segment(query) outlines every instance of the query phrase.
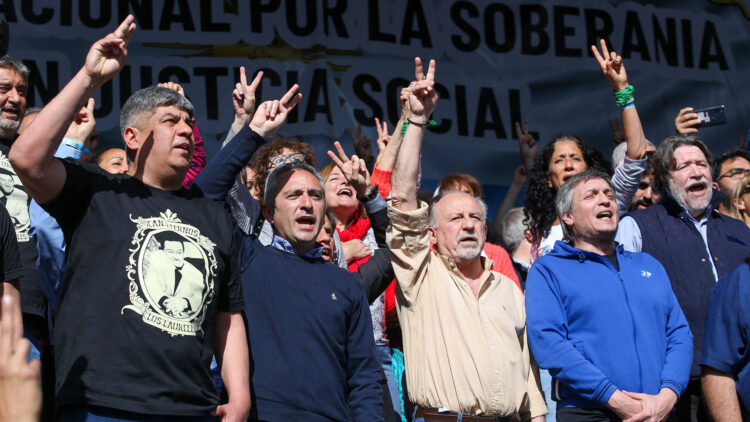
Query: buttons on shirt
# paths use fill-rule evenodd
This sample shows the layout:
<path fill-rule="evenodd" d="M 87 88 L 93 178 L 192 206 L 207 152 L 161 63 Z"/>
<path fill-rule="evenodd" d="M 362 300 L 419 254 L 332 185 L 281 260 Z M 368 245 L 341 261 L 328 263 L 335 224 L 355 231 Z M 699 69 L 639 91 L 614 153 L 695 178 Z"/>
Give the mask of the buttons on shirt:
<path fill-rule="evenodd" d="M 706 259 L 704 258 L 701 259 L 702 262 L 706 262 Z"/>
<path fill-rule="evenodd" d="M 490 347 L 491 350 L 495 350 L 495 346 L 493 345 L 491 346 Z"/>
<path fill-rule="evenodd" d="M 499 375 L 500 371 L 499 370 L 495 370 L 495 374 L 498 375 Z"/>

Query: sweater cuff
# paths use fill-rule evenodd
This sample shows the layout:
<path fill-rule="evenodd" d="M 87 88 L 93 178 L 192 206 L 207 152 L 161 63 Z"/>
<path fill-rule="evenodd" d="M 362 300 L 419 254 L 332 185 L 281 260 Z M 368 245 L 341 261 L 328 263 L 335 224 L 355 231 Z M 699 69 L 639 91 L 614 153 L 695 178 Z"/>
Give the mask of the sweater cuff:
<path fill-rule="evenodd" d="M 677 395 L 678 399 L 680 398 L 682 390 L 679 384 L 673 381 L 669 380 L 665 380 L 662 384 L 660 388 L 667 388 L 671 390 Z"/>
<path fill-rule="evenodd" d="M 610 382 L 607 383 L 602 392 L 599 396 L 598 400 L 600 407 L 604 408 L 611 397 L 618 388 Z"/>

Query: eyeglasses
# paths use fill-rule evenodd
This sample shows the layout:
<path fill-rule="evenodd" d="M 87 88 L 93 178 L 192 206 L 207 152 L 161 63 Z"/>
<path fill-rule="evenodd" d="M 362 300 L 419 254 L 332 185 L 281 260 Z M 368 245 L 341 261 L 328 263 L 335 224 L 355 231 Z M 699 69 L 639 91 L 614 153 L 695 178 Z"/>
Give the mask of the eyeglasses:
<path fill-rule="evenodd" d="M 292 163 L 305 161 L 307 155 L 303 153 L 296 153 L 289 155 L 280 155 L 270 156 L 268 159 L 270 166 L 279 166 L 288 162 Z"/>
<path fill-rule="evenodd" d="M 738 168 L 735 168 L 728 170 L 725 174 L 720 176 L 719 179 L 727 177 L 733 179 L 738 179 L 748 174 L 750 174 L 750 169 Z"/>

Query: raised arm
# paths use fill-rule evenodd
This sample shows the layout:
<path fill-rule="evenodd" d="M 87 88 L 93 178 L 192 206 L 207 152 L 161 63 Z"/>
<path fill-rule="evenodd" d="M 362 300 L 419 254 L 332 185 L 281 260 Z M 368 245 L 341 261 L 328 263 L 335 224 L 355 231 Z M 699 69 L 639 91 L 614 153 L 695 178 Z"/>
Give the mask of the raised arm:
<path fill-rule="evenodd" d="M 53 157 L 60 142 L 75 114 L 100 87 L 115 76 L 123 68 L 127 55 L 127 45 L 135 31 L 134 17 L 130 14 L 115 30 L 104 38 L 94 43 L 88 53 L 83 67 L 63 89 L 39 114 L 37 118 L 39 124 L 32 124 L 13 144 L 9 156 L 17 174 L 30 195 L 40 203 L 45 203 L 57 197 L 66 180 L 66 172 L 61 162 Z"/>
<path fill-rule="evenodd" d="M 223 201 L 235 181 L 236 176 L 258 147 L 264 143 L 266 138 L 280 128 L 290 111 L 294 108 L 301 98 L 301 94 L 296 93 L 299 87 L 295 84 L 281 99 L 265 102 L 257 110 L 250 125 L 245 125 L 226 147 L 222 149 L 197 177 L 195 183 L 207 197 L 217 201 Z"/>
<path fill-rule="evenodd" d="M 616 96 L 620 95 L 621 101 L 620 107 L 623 127 L 627 144 L 626 157 L 632 160 L 642 159 L 645 155 L 646 147 L 646 141 L 639 116 L 636 109 L 631 90 L 633 89 L 628 83 L 627 73 L 622 58 L 615 51 L 609 52 L 604 39 L 601 39 L 601 46 L 602 52 L 600 53 L 594 44 L 590 47 L 603 73 L 611 85 Z"/>
<path fill-rule="evenodd" d="M 393 132 L 389 135 L 387 131 L 387 123 L 382 121 L 382 129 L 378 118 L 375 119 L 378 130 L 378 154 L 372 174 L 373 183 L 377 185 L 381 194 L 384 198 L 388 198 L 391 192 L 391 177 L 396 158 L 402 139 L 404 125 L 408 117 L 409 109 L 408 103 L 409 95 L 409 88 L 403 88 L 401 92 L 401 115 L 395 127 Z"/>
<path fill-rule="evenodd" d="M 424 135 L 430 115 L 434 110 L 438 97 L 434 89 L 435 81 L 435 61 L 431 59 L 426 76 L 424 73 L 421 60 L 418 56 L 415 60 L 415 81 L 410 84 L 409 101 L 410 114 L 407 119 L 409 123 L 398 151 L 396 161 L 392 175 L 392 203 L 393 207 L 402 211 L 411 211 L 418 209 L 418 202 L 417 198 L 421 148 Z"/>

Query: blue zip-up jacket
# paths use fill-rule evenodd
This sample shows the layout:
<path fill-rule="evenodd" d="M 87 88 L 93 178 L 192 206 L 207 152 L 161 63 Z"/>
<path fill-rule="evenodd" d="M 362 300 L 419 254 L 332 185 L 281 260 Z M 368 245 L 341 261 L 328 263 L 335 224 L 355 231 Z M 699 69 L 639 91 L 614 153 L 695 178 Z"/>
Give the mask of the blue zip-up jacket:
<path fill-rule="evenodd" d="M 526 294 L 527 330 L 531 350 L 540 368 L 548 369 L 553 377 L 553 396 L 558 402 L 558 407 L 602 408 L 617 389 L 656 395 L 662 387 L 670 388 L 679 396 L 687 385 L 692 359 L 692 336 L 685 317 L 671 288 L 670 282 L 662 265 L 648 254 L 627 252 L 619 245 L 615 251 L 620 271 L 604 256 L 575 248 L 559 240 L 552 251 L 535 262 L 528 274 Z"/>

